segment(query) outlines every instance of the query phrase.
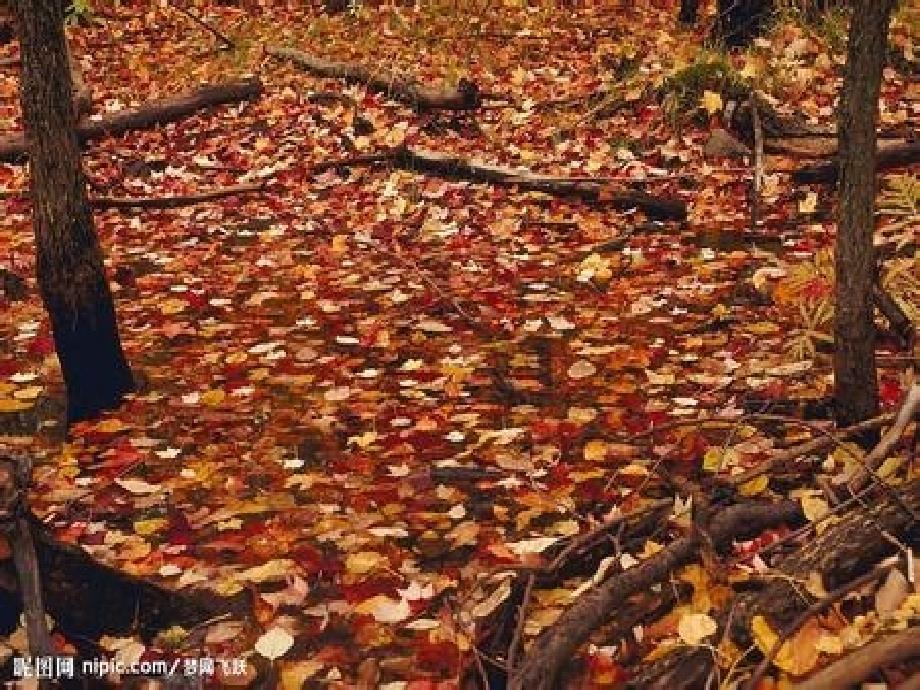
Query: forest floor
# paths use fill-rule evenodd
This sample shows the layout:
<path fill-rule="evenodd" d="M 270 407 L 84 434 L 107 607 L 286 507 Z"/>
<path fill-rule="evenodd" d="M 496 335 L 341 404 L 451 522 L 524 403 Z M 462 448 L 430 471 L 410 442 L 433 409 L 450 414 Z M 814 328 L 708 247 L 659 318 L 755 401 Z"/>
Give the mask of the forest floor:
<path fill-rule="evenodd" d="M 54 423 L 63 386 L 35 282 L 29 203 L 10 194 L 0 200 L 0 265 L 27 279 L 28 296 L 0 302 L 0 415 L 20 429 L 0 442 L 38 457 L 32 505 L 60 538 L 80 545 L 101 562 L 169 586 L 251 596 L 251 617 L 212 622 L 204 645 L 214 657 L 253 659 L 240 683 L 252 681 L 259 656 L 274 656 L 284 689 L 312 678 L 330 687 L 368 687 L 368 676 L 389 688 L 456 687 L 476 641 L 475 624 L 503 602 L 502 569 L 540 563 L 544 548 L 595 527 L 599 520 L 675 496 L 656 470 L 689 477 L 738 472 L 825 426 L 801 418 L 821 409 L 832 389 L 829 350 L 834 195 L 827 187 L 796 187 L 786 174 L 803 160 L 769 155 L 758 219 L 752 224 L 750 159 L 706 158 L 702 151 L 725 106 L 714 90 L 676 115 L 651 92 L 687 65 L 715 58 L 703 48 L 703 31 L 678 28 L 674 4 L 637 1 L 566 10 L 490 5 L 489 9 L 371 8 L 329 17 L 308 8 L 198 6 L 235 43 L 231 51 L 214 50 L 214 37 L 166 4 L 104 16 L 68 31 L 99 113 L 235 76 L 257 73 L 266 87 L 260 99 L 198 113 L 175 124 L 91 142 L 84 163 L 95 194 L 159 197 L 266 179 L 266 191 L 173 210 L 96 212 L 96 226 L 108 259 L 124 346 L 141 387 L 123 407 L 63 436 Z M 599 176 L 689 203 L 687 222 L 651 222 L 642 213 L 481 183 L 446 180 L 384 165 L 341 167 L 314 175 L 311 165 L 403 144 L 559 176 Z M 832 126 L 842 55 L 840 36 L 787 18 L 751 49 L 728 58 L 736 70 L 774 96 L 776 111 Z M 425 113 L 336 79 L 319 79 L 264 53 L 265 44 L 285 44 L 332 59 L 353 60 L 436 84 L 466 77 L 492 96 L 508 99 L 471 114 Z M 904 73 L 885 70 L 882 127 L 917 126 L 920 95 Z M 523 632 L 525 645 L 578 596 L 581 579 L 534 593 Z M 574 684 L 604 688 L 622 682 L 616 648 L 600 634 Z M 908 385 L 907 360 L 892 337 L 880 342 L 882 404 L 896 407 Z M 793 485 L 757 480 L 741 489 L 748 495 L 825 500 L 812 476 Z M 1 68 L 0 122 L 4 131 L 19 127 L 17 70 Z M 102 647 L 148 655 L 178 643 L 171 641 L 109 636 Z M 646 629 L 644 651 L 678 638 L 678 614 Z M 623 101 L 609 117 L 585 118 L 593 94 L 607 86 Z M 26 166 L 0 163 L 0 187 L 13 191 L 27 186 Z M 623 569 L 661 548 L 672 531 L 617 559 Z M 833 478 L 847 463 L 839 449 L 824 458 L 823 473 Z M 893 45 L 908 45 L 908 22 L 894 24 Z M 758 422 L 753 413 L 785 414 L 790 422 Z M 712 417 L 737 419 L 727 427 L 694 423 Z"/>

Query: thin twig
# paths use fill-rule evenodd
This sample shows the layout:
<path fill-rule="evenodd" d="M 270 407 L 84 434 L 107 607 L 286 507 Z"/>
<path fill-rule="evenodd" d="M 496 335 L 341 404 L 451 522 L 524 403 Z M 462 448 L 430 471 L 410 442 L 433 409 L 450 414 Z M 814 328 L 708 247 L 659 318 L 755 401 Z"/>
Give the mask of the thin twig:
<path fill-rule="evenodd" d="M 536 576 L 532 573 L 527 576 L 524 593 L 518 611 L 516 622 L 515 630 L 508 648 L 507 661 L 507 665 L 508 673 L 513 673 L 515 668 L 517 658 L 517 654 L 521 646 L 526 619 L 527 610 L 528 610 Z"/>
<path fill-rule="evenodd" d="M 235 46 L 234 42 L 226 35 L 196 14 L 176 4 L 166 3 L 171 7 L 185 16 L 203 28 L 216 37 L 221 46 L 220 50 L 232 50 Z"/>

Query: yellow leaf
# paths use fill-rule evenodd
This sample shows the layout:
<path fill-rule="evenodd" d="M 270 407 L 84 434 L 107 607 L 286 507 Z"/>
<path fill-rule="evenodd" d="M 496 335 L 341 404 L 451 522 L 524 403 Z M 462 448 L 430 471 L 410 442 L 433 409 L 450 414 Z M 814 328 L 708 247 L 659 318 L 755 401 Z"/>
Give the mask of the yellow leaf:
<path fill-rule="evenodd" d="M 818 196 L 816 192 L 809 192 L 804 199 L 800 200 L 798 205 L 800 213 L 805 214 L 813 214 L 817 210 Z"/>
<path fill-rule="evenodd" d="M 884 461 L 877 471 L 877 473 L 881 478 L 886 479 L 895 474 L 905 462 L 905 458 L 900 456 L 891 456 Z"/>
<path fill-rule="evenodd" d="M 778 637 L 764 616 L 760 615 L 755 615 L 752 620 L 752 632 L 755 644 L 765 654 L 769 653 L 777 641 Z"/>
<path fill-rule="evenodd" d="M 163 518 L 155 518 L 151 519 L 134 521 L 134 530 L 137 535 L 146 536 L 156 533 L 167 525 L 168 521 Z"/>
<path fill-rule="evenodd" d="M 371 615 L 379 622 L 388 623 L 393 623 L 400 622 L 408 618 L 411 613 L 411 607 L 405 599 L 395 600 L 381 594 L 373 597 L 355 606 L 355 612 L 360 614 Z"/>
<path fill-rule="evenodd" d="M 331 247 L 331 252 L 335 255 L 341 255 L 347 251 L 348 245 L 347 237 L 344 235 L 335 235 L 332 240 Z"/>
<path fill-rule="evenodd" d="M 739 486 L 738 491 L 742 496 L 749 497 L 762 493 L 769 486 L 769 478 L 765 475 L 761 475 Z"/>
<path fill-rule="evenodd" d="M 115 433 L 130 428 L 121 421 L 117 419 L 108 419 L 100 422 L 95 426 L 95 431 L 102 433 Z"/>
<path fill-rule="evenodd" d="M 730 448 L 726 449 L 721 447 L 711 447 L 705 452 L 703 460 L 703 470 L 711 472 L 717 472 L 725 467 L 737 464 L 737 452 Z"/>
<path fill-rule="evenodd" d="M 697 645 L 702 644 L 703 640 L 717 632 L 717 625 L 714 619 L 706 613 L 690 613 L 682 616 L 678 623 L 677 630 L 679 636 L 686 644 L 693 645 Z"/>
<path fill-rule="evenodd" d="M 184 311 L 188 304 L 186 301 L 178 299 L 168 299 L 160 304 L 160 310 L 163 315 L 172 315 Z"/>
<path fill-rule="evenodd" d="M 19 400 L 35 400 L 43 390 L 43 386 L 31 386 L 15 391 L 13 397 Z"/>
<path fill-rule="evenodd" d="M 18 400 L 8 399 L 0 399 L 0 413 L 4 413 L 17 412 L 29 409 L 34 406 L 32 404 L 23 402 Z"/>
<path fill-rule="evenodd" d="M 843 642 L 839 636 L 825 633 L 818 638 L 816 645 L 816 649 L 820 652 L 832 655 L 837 655 L 842 653 L 844 649 Z"/>
<path fill-rule="evenodd" d="M 325 663 L 321 661 L 307 660 L 308 661 L 288 662 L 283 662 L 281 667 L 280 680 L 280 684 L 281 690 L 301 690 L 305 682 L 325 667 Z"/>
<path fill-rule="evenodd" d="M 815 495 L 804 495 L 800 499 L 805 517 L 811 522 L 818 520 L 825 516 L 829 510 L 829 506 L 827 502 L 823 497 Z"/>
<path fill-rule="evenodd" d="M 387 560 L 383 555 L 378 552 L 370 551 L 363 551 L 351 554 L 346 559 L 346 569 L 352 574 L 363 575 L 375 570 L 385 564 Z"/>
<path fill-rule="evenodd" d="M 259 566 L 252 567 L 239 573 L 237 577 L 241 581 L 246 581 L 254 583 L 261 583 L 282 581 L 298 569 L 296 565 L 291 559 L 273 559 Z"/>
<path fill-rule="evenodd" d="M 774 660 L 774 664 L 779 668 L 793 675 L 799 676 L 809 672 L 813 669 L 819 659 L 818 641 L 826 634 L 812 617 L 791 639 L 784 641 Z M 769 654 L 779 638 L 763 616 L 757 615 L 752 619 L 752 630 L 755 643 L 763 654 Z"/>
<path fill-rule="evenodd" d="M 217 406 L 225 399 L 226 395 L 222 389 L 212 389 L 207 391 L 200 396 L 200 402 L 209 406 Z"/>
<path fill-rule="evenodd" d="M 702 107 L 711 115 L 721 111 L 724 107 L 722 97 L 720 93 L 710 91 L 706 89 L 701 98 Z"/>
<path fill-rule="evenodd" d="M 748 324 L 745 325 L 746 330 L 756 335 L 769 335 L 775 333 L 780 330 L 778 325 L 774 323 L 761 321 Z"/>
<path fill-rule="evenodd" d="M 583 451 L 584 459 L 589 462 L 599 462 L 605 459 L 607 451 L 607 445 L 605 441 L 598 439 L 594 439 L 585 444 Z"/>

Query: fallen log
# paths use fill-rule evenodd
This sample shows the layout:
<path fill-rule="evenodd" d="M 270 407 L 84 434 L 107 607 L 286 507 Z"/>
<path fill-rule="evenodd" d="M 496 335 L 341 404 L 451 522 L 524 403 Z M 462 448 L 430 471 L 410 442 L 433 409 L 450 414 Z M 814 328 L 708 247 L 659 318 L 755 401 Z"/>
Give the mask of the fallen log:
<path fill-rule="evenodd" d="M 77 126 L 78 137 L 83 142 L 138 129 L 142 129 L 177 121 L 205 108 L 257 98 L 262 92 L 262 82 L 256 78 L 247 79 L 204 86 L 166 98 L 151 100 L 137 107 L 127 108 L 100 116 L 81 118 Z M 28 155 L 25 135 L 21 132 L 0 137 L 0 162 L 19 162 Z"/>
<path fill-rule="evenodd" d="M 526 191 L 535 191 L 562 197 L 573 197 L 600 204 L 608 204 L 623 210 L 636 208 L 657 219 L 682 220 L 687 219 L 687 207 L 684 201 L 671 197 L 658 197 L 640 191 L 612 189 L 609 184 L 590 181 L 583 178 L 577 180 L 539 175 L 526 170 L 476 163 L 460 156 L 418 149 L 401 148 L 395 151 L 393 159 L 396 165 L 409 171 L 431 173 L 445 178 L 484 182 L 505 186 L 515 186 Z"/>
<path fill-rule="evenodd" d="M 462 78 L 456 88 L 437 88 L 420 85 L 410 79 L 394 73 L 383 72 L 368 68 L 356 63 L 326 60 L 292 48 L 268 45 L 265 49 L 267 54 L 273 57 L 290 61 L 309 72 L 318 76 L 344 79 L 348 81 L 361 83 L 373 90 L 387 95 L 421 110 L 473 110 L 480 107 L 482 100 L 478 85 Z"/>
<path fill-rule="evenodd" d="M 920 141 L 903 143 L 879 148 L 877 153 L 876 170 L 882 171 L 920 163 Z M 802 184 L 836 184 L 839 173 L 839 162 L 835 159 L 811 166 L 800 168 L 793 173 L 792 178 L 795 183 Z"/>

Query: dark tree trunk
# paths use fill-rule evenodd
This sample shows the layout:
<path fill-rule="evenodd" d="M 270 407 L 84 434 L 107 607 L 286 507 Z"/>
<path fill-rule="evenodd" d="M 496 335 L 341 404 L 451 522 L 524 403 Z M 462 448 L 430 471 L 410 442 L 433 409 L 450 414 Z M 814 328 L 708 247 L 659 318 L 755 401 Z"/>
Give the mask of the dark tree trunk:
<path fill-rule="evenodd" d="M 693 24 L 698 20 L 699 0 L 681 0 L 680 8 L 679 21 L 685 24 Z"/>
<path fill-rule="evenodd" d="M 736 47 L 746 45 L 754 38 L 762 33 L 766 23 L 774 9 L 774 0 L 718 0 L 718 14 L 714 30 L 716 37 L 723 41 L 727 46 Z"/>
<path fill-rule="evenodd" d="M 849 425 L 876 415 L 878 406 L 878 392 L 876 372 L 873 288 L 876 276 L 876 261 L 873 243 L 875 194 L 876 134 L 881 77 L 886 53 L 888 28 L 895 0 L 852 0 L 853 10 L 849 35 L 847 63 L 838 114 L 840 207 L 835 254 L 836 275 L 835 350 L 834 368 L 836 417 L 839 425 Z"/>
<path fill-rule="evenodd" d="M 105 275 L 102 252 L 94 230 L 75 128 L 76 117 L 63 23 L 63 10 L 60 4 L 38 0 L 13 0 L 21 44 L 21 103 L 31 162 L 31 189 L 39 287 L 51 321 L 55 344 L 67 391 L 67 424 L 93 417 L 102 410 L 117 406 L 134 385 L 118 336 L 113 300 Z"/>

